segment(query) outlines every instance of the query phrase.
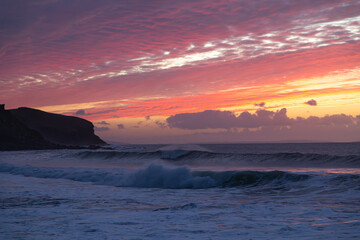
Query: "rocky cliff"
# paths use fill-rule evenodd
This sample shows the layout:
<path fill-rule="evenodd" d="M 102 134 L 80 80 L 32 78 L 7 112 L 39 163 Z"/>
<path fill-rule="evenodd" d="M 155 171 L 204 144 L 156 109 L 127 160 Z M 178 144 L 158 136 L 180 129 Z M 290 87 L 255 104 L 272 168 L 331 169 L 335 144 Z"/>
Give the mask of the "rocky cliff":
<path fill-rule="evenodd" d="M 0 150 L 15 150 L 38 149 L 51 149 L 71 147 L 76 146 L 101 145 L 107 144 L 94 134 L 94 127 L 91 122 L 81 118 L 50 113 L 34 109 L 21 107 L 17 109 L 0 111 Z"/>

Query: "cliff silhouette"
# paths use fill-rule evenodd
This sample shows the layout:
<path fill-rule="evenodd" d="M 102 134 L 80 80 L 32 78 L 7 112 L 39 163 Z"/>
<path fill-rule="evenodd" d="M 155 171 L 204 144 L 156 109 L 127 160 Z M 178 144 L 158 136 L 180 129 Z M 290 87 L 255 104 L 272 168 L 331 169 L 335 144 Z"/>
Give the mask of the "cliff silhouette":
<path fill-rule="evenodd" d="M 96 135 L 94 133 L 94 127 L 91 122 L 81 118 L 50 113 L 35 109 L 23 107 L 17 109 L 5 110 L 3 106 L 0 110 L 0 150 L 15 150 L 48 149 L 75 148 L 84 148 L 82 147 L 105 145 L 106 143 Z"/>

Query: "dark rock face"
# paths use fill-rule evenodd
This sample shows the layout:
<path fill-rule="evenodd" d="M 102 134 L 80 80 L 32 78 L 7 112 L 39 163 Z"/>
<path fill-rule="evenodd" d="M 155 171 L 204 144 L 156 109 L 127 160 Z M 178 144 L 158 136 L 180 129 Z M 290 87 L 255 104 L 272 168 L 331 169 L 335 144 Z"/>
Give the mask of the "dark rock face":
<path fill-rule="evenodd" d="M 97 145 L 104 145 L 106 143 L 94 134 L 94 127 L 91 122 L 80 118 L 55 114 L 29 108 L 19 108 L 17 109 L 1 111 L 0 114 L 0 150 L 16 150 L 39 149 L 49 149 L 64 148 L 74 146 Z"/>
<path fill-rule="evenodd" d="M 29 128 L 25 125 L 12 116 L 12 114 L 8 111 L 0 111 L 0 150 L 28 150 L 35 149 L 33 150 L 42 149 L 54 149 L 60 147 L 55 144 L 49 142 L 44 139 L 41 134 Z"/>

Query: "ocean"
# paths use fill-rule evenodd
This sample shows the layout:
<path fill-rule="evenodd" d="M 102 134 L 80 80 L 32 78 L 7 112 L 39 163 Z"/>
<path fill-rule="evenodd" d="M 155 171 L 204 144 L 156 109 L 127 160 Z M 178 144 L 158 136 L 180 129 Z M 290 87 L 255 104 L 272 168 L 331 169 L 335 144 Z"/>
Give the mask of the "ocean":
<path fill-rule="evenodd" d="M 85 150 L 0 151 L 0 239 L 360 239 L 360 143 L 302 143 L 280 144 L 210 144 L 188 145 L 135 145 L 113 146 L 115 150 Z"/>

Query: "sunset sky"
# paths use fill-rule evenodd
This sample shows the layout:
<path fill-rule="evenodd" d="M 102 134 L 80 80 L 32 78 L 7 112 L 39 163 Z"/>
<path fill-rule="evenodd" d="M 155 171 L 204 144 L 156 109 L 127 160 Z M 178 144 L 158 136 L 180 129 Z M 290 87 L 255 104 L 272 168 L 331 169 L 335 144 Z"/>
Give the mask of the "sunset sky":
<path fill-rule="evenodd" d="M 27 1 L 1 0 L 0 8 L 0 103 L 5 103 L 7 109 L 25 106 L 51 112 L 82 117 L 93 122 L 98 135 L 108 142 L 137 143 L 250 142 L 295 141 L 360 141 L 360 1 L 352 0 L 273 0 L 241 1 L 135 0 L 131 1 L 85 0 L 37 0 Z"/>

